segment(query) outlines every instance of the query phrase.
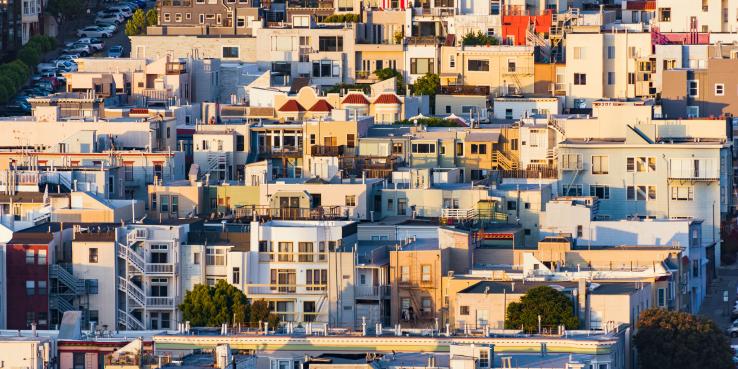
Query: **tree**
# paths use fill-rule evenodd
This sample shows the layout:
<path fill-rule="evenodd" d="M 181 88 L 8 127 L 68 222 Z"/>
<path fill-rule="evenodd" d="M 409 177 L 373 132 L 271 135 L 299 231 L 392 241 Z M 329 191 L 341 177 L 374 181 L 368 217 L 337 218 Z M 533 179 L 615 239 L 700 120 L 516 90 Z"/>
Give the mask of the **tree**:
<path fill-rule="evenodd" d="M 374 73 L 381 82 L 390 78 L 396 78 L 396 90 L 398 94 L 405 94 L 404 79 L 401 73 L 396 70 L 392 68 L 385 68 L 374 71 Z"/>
<path fill-rule="evenodd" d="M 440 87 L 440 77 L 436 74 L 426 74 L 425 76 L 418 78 L 415 82 L 413 86 L 413 91 L 414 95 L 425 95 L 429 96 L 430 101 L 429 102 L 431 111 L 435 111 L 435 96 Z"/>
<path fill-rule="evenodd" d="M 703 368 L 722 369 L 735 368 L 732 359 L 733 354 L 728 340 L 713 321 L 683 312 L 679 312 L 656 308 L 652 308 L 642 312 L 637 324 L 637 331 L 634 338 L 634 343 L 638 353 L 638 360 L 639 368 L 644 369 L 668 368 L 677 369 L 698 369 Z"/>
<path fill-rule="evenodd" d="M 1 83 L 0 84 L 0 103 L 4 104 L 5 103 L 11 98 L 14 92 L 9 90 L 11 86 L 7 86 Z"/>
<path fill-rule="evenodd" d="M 36 48 L 32 46 L 24 46 L 17 54 L 17 58 L 27 65 L 29 66 L 33 66 L 37 65 L 40 61 L 41 56 L 40 51 Z"/>
<path fill-rule="evenodd" d="M 125 29 L 125 34 L 128 36 L 134 36 L 144 34 L 146 33 L 146 28 L 149 26 L 153 26 L 157 24 L 157 13 L 155 9 L 151 9 L 145 12 L 141 9 L 137 9 L 134 13 L 132 17 L 126 22 Z"/>
<path fill-rule="evenodd" d="M 462 37 L 462 44 L 466 46 L 485 45 L 499 45 L 499 39 L 495 37 L 484 34 L 480 31 L 475 32 L 477 33 L 471 32 L 468 33 Z"/>
<path fill-rule="evenodd" d="M 61 23 L 63 19 L 71 19 L 79 17 L 86 13 L 86 2 L 83 0 L 49 0 L 43 12 L 50 15 L 55 18 L 58 23 Z"/>
<path fill-rule="evenodd" d="M 15 90 L 19 88 L 24 85 L 28 78 L 28 77 L 24 70 L 17 65 L 11 63 L 0 65 L 0 78 L 4 79 L 3 84 L 7 87 L 11 87 Z"/>
<path fill-rule="evenodd" d="M 251 307 L 250 321 L 252 326 L 256 326 L 260 322 L 268 322 L 270 327 L 274 328 L 278 326 L 280 322 L 280 318 L 277 314 L 271 313 L 268 303 L 264 300 L 258 300 L 254 301 Z"/>
<path fill-rule="evenodd" d="M 232 285 L 223 280 L 219 280 L 217 284 L 213 287 L 207 285 L 199 284 L 185 294 L 183 301 L 179 306 L 180 311 L 182 312 L 183 320 L 190 321 L 192 326 L 218 326 L 224 323 L 240 323 L 248 320 L 248 303 L 246 297 L 242 292 Z"/>
<path fill-rule="evenodd" d="M 574 312 L 574 307 L 573 303 L 567 295 L 552 288 L 547 286 L 539 286 L 531 289 L 522 297 L 520 302 L 513 302 L 508 305 L 505 327 L 511 329 L 516 329 L 522 326 L 525 331 L 536 331 L 538 328 L 538 316 L 541 316 L 541 325 L 549 327 L 563 325 L 568 329 L 577 329 L 579 326 L 579 321 Z"/>

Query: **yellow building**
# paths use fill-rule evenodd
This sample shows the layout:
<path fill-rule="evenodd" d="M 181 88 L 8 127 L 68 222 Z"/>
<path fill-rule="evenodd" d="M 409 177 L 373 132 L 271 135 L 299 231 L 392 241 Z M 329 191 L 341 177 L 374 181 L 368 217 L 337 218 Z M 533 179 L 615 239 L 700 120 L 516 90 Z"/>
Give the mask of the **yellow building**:
<path fill-rule="evenodd" d="M 441 85 L 484 86 L 489 88 L 489 93 L 496 96 L 534 93 L 534 48 L 530 46 L 513 46 L 502 45 L 498 46 L 441 46 L 440 75 Z"/>

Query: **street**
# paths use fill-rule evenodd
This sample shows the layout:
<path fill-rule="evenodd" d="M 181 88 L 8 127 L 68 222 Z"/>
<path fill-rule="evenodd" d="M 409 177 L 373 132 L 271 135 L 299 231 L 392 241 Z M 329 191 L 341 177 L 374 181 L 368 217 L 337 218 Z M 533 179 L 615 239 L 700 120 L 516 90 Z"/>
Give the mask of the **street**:
<path fill-rule="evenodd" d="M 700 313 L 705 316 L 715 321 L 723 331 L 729 327 L 732 322 L 731 318 L 732 308 L 737 297 L 736 292 L 736 287 L 738 287 L 738 266 L 729 266 L 728 267 L 720 268 L 718 272 L 718 279 L 714 282 L 703 303 Z M 729 301 L 724 303 L 723 296 L 724 290 L 728 292 Z M 731 338 L 731 345 L 738 345 L 738 338 Z"/>

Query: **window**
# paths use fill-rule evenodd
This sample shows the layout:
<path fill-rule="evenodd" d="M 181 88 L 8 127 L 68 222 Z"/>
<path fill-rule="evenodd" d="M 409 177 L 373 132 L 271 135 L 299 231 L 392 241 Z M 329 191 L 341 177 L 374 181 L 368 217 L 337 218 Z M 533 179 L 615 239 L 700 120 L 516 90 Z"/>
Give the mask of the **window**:
<path fill-rule="evenodd" d="M 463 143 L 459 142 L 457 143 L 456 144 L 456 156 L 463 156 L 464 154 L 464 147 Z"/>
<path fill-rule="evenodd" d="M 689 80 L 688 82 L 687 80 L 688 90 L 688 96 L 691 97 L 697 97 L 699 94 L 699 81 L 695 80 Z"/>
<path fill-rule="evenodd" d="M 182 22 L 182 14 L 180 13 L 176 13 L 175 16 L 175 22 Z"/>
<path fill-rule="evenodd" d="M 580 170 L 582 167 L 582 156 L 579 154 L 562 154 L 562 168 L 566 170 Z"/>
<path fill-rule="evenodd" d="M 38 250 L 37 258 L 37 264 L 40 265 L 46 265 L 47 263 L 47 250 Z"/>
<path fill-rule="evenodd" d="M 431 299 L 426 297 L 421 300 L 421 312 L 424 314 L 430 314 L 432 311 L 432 301 Z"/>
<path fill-rule="evenodd" d="M 614 85 L 615 83 L 615 73 L 613 72 L 608 72 L 607 75 L 607 84 L 610 85 Z"/>
<path fill-rule="evenodd" d="M 659 307 L 665 307 L 666 305 L 666 291 L 664 288 L 660 288 L 656 291 L 658 291 L 657 296 L 658 301 L 657 303 Z"/>
<path fill-rule="evenodd" d="M 312 76 L 317 78 L 324 77 L 340 77 L 340 65 L 336 62 L 329 60 L 322 60 L 320 61 L 314 61 L 312 64 Z"/>
<path fill-rule="evenodd" d="M 486 350 L 488 349 L 482 348 L 480 352 L 479 362 L 478 363 L 480 368 L 488 368 L 490 363 L 489 356 L 489 351 Z"/>
<path fill-rule="evenodd" d="M 626 160 L 626 172 L 656 172 L 656 157 L 627 157 Z"/>
<path fill-rule="evenodd" d="M 200 24 L 204 24 L 205 22 L 205 14 L 199 14 L 199 22 Z"/>
<path fill-rule="evenodd" d="M 160 210 L 162 213 L 166 213 L 169 212 L 169 196 L 161 196 L 161 206 Z"/>
<path fill-rule="evenodd" d="M 452 111 L 451 106 L 447 105 L 446 104 L 445 109 L 446 114 L 450 114 Z"/>
<path fill-rule="evenodd" d="M 472 60 L 468 60 L 468 67 L 467 67 L 469 71 L 489 71 L 489 60 L 478 60 L 470 59 Z"/>
<path fill-rule="evenodd" d="M 449 60 L 449 67 L 451 68 L 455 68 L 455 55 L 450 55 Z"/>
<path fill-rule="evenodd" d="M 676 186 L 671 188 L 671 200 L 682 201 L 690 201 L 694 200 L 694 187 L 690 186 Z"/>
<path fill-rule="evenodd" d="M 469 314 L 469 306 L 460 306 L 459 311 L 459 315 L 466 316 L 470 315 Z"/>
<path fill-rule="evenodd" d="M 124 177 L 126 181 L 133 181 L 133 162 L 125 162 L 123 163 L 124 171 Z"/>
<path fill-rule="evenodd" d="M 327 269 L 307 269 L 306 272 L 306 285 L 308 285 L 307 290 L 312 291 L 321 291 L 326 290 L 327 284 Z"/>
<path fill-rule="evenodd" d="M 401 266 L 400 269 L 400 281 L 403 282 L 409 282 L 410 280 L 410 270 L 409 266 Z"/>
<path fill-rule="evenodd" d="M 343 51 L 343 37 L 339 36 L 319 36 L 319 52 L 330 52 Z"/>
<path fill-rule="evenodd" d="M 88 258 L 89 263 L 98 263 L 98 248 L 91 248 L 87 251 L 89 251 Z"/>
<path fill-rule="evenodd" d="M 222 57 L 225 58 L 238 58 L 239 56 L 239 48 L 236 46 L 223 46 L 222 49 Z"/>
<path fill-rule="evenodd" d="M 73 355 L 73 365 L 72 369 L 85 369 L 85 355 L 87 355 L 83 352 L 74 352 Z M 33 321 L 33 319 L 30 320 Z"/>
<path fill-rule="evenodd" d="M 31 280 L 27 280 L 25 283 L 26 289 L 26 294 L 27 296 L 31 296 L 35 295 L 35 281 Z"/>
<path fill-rule="evenodd" d="M 356 142 L 355 135 L 353 134 L 347 134 L 347 139 L 346 137 L 347 142 L 346 146 L 350 148 L 354 148 L 355 146 L 355 140 Z"/>
<path fill-rule="evenodd" d="M 314 262 L 314 247 L 313 242 L 298 242 L 298 262 Z"/>
<path fill-rule="evenodd" d="M 434 58 L 411 58 L 410 62 L 411 66 L 410 71 L 411 74 L 430 74 L 434 73 Z"/>
<path fill-rule="evenodd" d="M 592 174 L 609 174 L 609 156 L 592 156 L 592 166 L 591 170 Z"/>
<path fill-rule="evenodd" d="M 431 266 L 429 265 L 422 265 L 421 268 L 421 281 L 424 282 L 430 282 L 431 280 Z"/>
<path fill-rule="evenodd" d="M 671 20 L 671 8 L 660 8 L 658 11 L 658 18 L 660 22 L 670 22 Z"/>
<path fill-rule="evenodd" d="M 516 59 L 508 59 L 507 62 L 507 66 L 508 72 L 513 73 L 511 72 L 516 72 Z"/>
<path fill-rule="evenodd" d="M 86 279 L 85 282 L 85 288 L 88 294 L 98 294 L 99 292 L 99 284 L 98 279 Z"/>
<path fill-rule="evenodd" d="M 315 145 L 316 143 L 316 135 L 314 134 L 310 134 L 309 140 L 310 138 L 310 143 L 311 145 Z"/>
<path fill-rule="evenodd" d="M 690 118 L 696 118 L 700 116 L 699 110 L 699 106 L 687 106 L 687 116 Z"/>
<path fill-rule="evenodd" d="M 41 280 L 37 282 L 38 290 L 38 295 L 46 295 L 47 293 L 47 281 L 43 280 Z"/>
<path fill-rule="evenodd" d="M 435 144 L 429 143 L 413 143 L 411 146 L 412 153 L 435 153 Z"/>
<path fill-rule="evenodd" d="M 693 260 L 692 263 L 692 273 L 693 277 L 699 277 L 700 271 L 700 261 L 698 260 Z"/>
<path fill-rule="evenodd" d="M 157 194 L 155 193 L 153 193 L 151 194 L 150 207 L 153 211 L 154 210 L 158 209 L 157 198 Z"/>
<path fill-rule="evenodd" d="M 507 210 L 516 210 L 517 208 L 517 202 L 515 201 L 507 201 Z"/>
<path fill-rule="evenodd" d="M 27 249 L 25 252 L 25 256 L 26 264 L 35 264 L 35 251 L 30 249 Z"/>
<path fill-rule="evenodd" d="M 393 210 L 394 208 L 394 200 L 392 199 L 388 199 L 387 202 L 387 210 Z"/>
<path fill-rule="evenodd" d="M 163 14 L 164 16 L 164 21 L 166 22 L 170 22 L 171 20 L 170 13 L 165 13 Z"/>
<path fill-rule="evenodd" d="M 354 195 L 346 195 L 345 198 L 345 206 L 356 206 L 356 196 Z"/>
<path fill-rule="evenodd" d="M 586 85 L 586 74 L 580 73 L 574 73 L 574 84 L 577 85 Z"/>
<path fill-rule="evenodd" d="M 150 289 L 151 293 L 151 296 L 156 297 L 168 297 L 168 282 L 166 278 L 151 278 L 151 285 Z"/>
<path fill-rule="evenodd" d="M 235 284 L 239 284 L 240 282 L 240 268 L 238 267 L 234 267 L 232 270 L 232 283 Z"/>
<path fill-rule="evenodd" d="M 607 59 L 614 59 L 615 57 L 615 47 L 613 46 L 608 46 L 607 49 Z"/>
<path fill-rule="evenodd" d="M 199 252 L 194 252 L 193 255 L 193 264 L 196 265 L 200 265 L 201 261 L 201 253 Z"/>
<path fill-rule="evenodd" d="M 564 185 L 563 188 L 563 195 L 566 196 L 582 196 L 582 185 Z"/>
<path fill-rule="evenodd" d="M 208 248 L 206 251 L 206 265 L 211 266 L 221 266 L 225 265 L 225 249 L 219 248 Z"/>
<path fill-rule="evenodd" d="M 626 199 L 630 201 L 643 201 L 650 200 L 648 201 L 656 200 L 656 186 L 638 185 L 634 186 L 626 186 Z"/>
<path fill-rule="evenodd" d="M 717 96 L 724 96 L 725 92 L 725 87 L 723 83 L 718 83 L 714 85 L 714 94 Z"/>
<path fill-rule="evenodd" d="M 505 111 L 505 119 L 514 119 L 513 113 L 513 109 L 511 108 L 506 108 Z"/>
<path fill-rule="evenodd" d="M 178 214 L 178 196 L 171 196 L 171 212 L 176 214 L 177 212 Z"/>
<path fill-rule="evenodd" d="M 595 196 L 599 198 L 600 199 L 610 199 L 609 186 L 605 185 L 590 185 L 590 196 Z"/>
<path fill-rule="evenodd" d="M 575 60 L 579 60 L 584 59 L 585 55 L 585 49 L 582 47 L 574 47 L 573 50 L 574 58 Z"/>

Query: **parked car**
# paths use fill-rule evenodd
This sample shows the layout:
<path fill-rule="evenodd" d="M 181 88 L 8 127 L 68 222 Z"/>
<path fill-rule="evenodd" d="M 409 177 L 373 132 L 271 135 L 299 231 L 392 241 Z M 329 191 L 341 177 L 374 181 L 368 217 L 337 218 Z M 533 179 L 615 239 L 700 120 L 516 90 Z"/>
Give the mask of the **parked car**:
<path fill-rule="evenodd" d="M 67 80 L 63 73 L 65 72 L 57 72 L 56 76 L 55 76 L 57 81 L 59 81 L 59 83 L 65 85 L 67 81 Z"/>
<path fill-rule="evenodd" d="M 119 45 L 114 45 L 108 50 L 107 55 L 108 57 L 113 58 L 119 58 L 123 56 L 123 50 L 124 52 L 123 46 Z"/>
<path fill-rule="evenodd" d="M 113 22 L 116 24 L 121 24 L 124 20 L 124 18 L 118 13 L 101 13 L 103 14 L 98 14 L 96 18 L 95 17 L 95 22 Z"/>
<path fill-rule="evenodd" d="M 75 43 L 62 50 L 65 52 L 78 54 L 83 57 L 89 56 L 92 52 L 92 50 L 89 45 L 85 44 Z"/>
<path fill-rule="evenodd" d="M 82 37 L 98 37 L 107 38 L 112 36 L 112 32 L 97 26 L 89 26 L 78 30 L 77 32 L 77 36 Z"/>
<path fill-rule="evenodd" d="M 69 61 L 61 61 L 58 63 L 58 67 L 57 72 L 75 72 L 79 69 L 76 63 Z"/>
<path fill-rule="evenodd" d="M 126 18 L 130 18 L 135 10 L 136 9 L 128 5 L 122 4 L 118 4 L 120 5 L 115 5 L 108 8 L 110 10 L 116 10 L 120 12 Z"/>
<path fill-rule="evenodd" d="M 94 52 L 101 50 L 104 48 L 104 42 L 98 38 L 90 37 L 83 37 L 85 38 L 81 38 L 75 42 L 74 43 L 86 44 L 88 44 L 93 51 Z M 69 46 L 73 43 L 70 43 L 66 45 Z"/>
<path fill-rule="evenodd" d="M 55 86 L 52 82 L 48 80 L 43 79 L 38 81 L 33 85 L 42 89 L 52 92 L 55 90 Z"/>
<path fill-rule="evenodd" d="M 100 28 L 108 31 L 114 34 L 117 30 L 117 25 L 113 22 L 96 22 L 95 25 L 96 26 Z"/>
<path fill-rule="evenodd" d="M 65 60 L 74 62 L 74 60 L 80 58 L 80 55 L 78 54 L 70 53 L 66 53 L 61 55 L 56 59 L 59 60 Z"/>
<path fill-rule="evenodd" d="M 51 63 L 41 63 L 37 65 L 36 69 L 41 73 L 52 71 L 55 71 L 57 67 L 56 66 L 55 64 Z"/>
<path fill-rule="evenodd" d="M 730 337 L 734 338 L 738 337 L 738 321 L 734 321 L 731 326 L 727 329 L 727 333 Z"/>

